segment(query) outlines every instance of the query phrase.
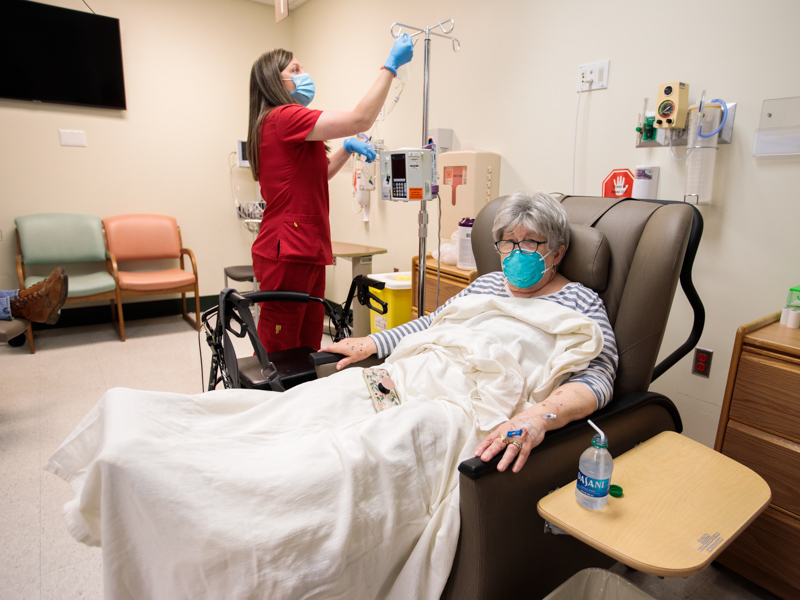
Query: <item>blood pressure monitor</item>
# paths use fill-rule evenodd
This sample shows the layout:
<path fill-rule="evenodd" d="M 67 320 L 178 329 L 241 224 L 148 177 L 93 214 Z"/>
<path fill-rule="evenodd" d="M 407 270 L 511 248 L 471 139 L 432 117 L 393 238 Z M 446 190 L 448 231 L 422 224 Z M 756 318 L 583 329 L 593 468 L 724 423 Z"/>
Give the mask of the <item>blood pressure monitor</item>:
<path fill-rule="evenodd" d="M 432 184 L 433 174 L 432 151 L 428 149 L 414 148 L 402 148 L 393 150 L 385 150 L 380 152 L 381 186 L 381 199 L 395 201 L 432 200 Z"/>

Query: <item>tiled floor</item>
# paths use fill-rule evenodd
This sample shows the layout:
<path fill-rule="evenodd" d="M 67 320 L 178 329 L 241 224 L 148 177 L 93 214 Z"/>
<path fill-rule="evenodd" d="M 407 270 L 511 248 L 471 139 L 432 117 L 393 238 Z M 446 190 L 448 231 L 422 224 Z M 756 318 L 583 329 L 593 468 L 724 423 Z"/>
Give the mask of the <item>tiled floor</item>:
<path fill-rule="evenodd" d="M 0 512 L 0 600 L 103 598 L 101 549 L 82 545 L 70 538 L 61 516 L 62 505 L 72 497 L 68 484 L 40 467 L 108 388 L 119 386 L 186 393 L 199 393 L 207 376 L 210 354 L 204 338 L 201 342 L 204 370 L 201 374 L 198 336 L 179 316 L 126 322 L 127 342 L 121 343 L 110 325 L 45 330 L 36 333 L 37 354 L 29 355 L 27 345 L 17 348 L 0 344 L 0 498 L 4 510 Z M 696 599 L 772 600 L 776 598 L 716 564 L 690 578 L 669 580 L 645 575 L 618 565 L 613 569 L 657 599 Z"/>

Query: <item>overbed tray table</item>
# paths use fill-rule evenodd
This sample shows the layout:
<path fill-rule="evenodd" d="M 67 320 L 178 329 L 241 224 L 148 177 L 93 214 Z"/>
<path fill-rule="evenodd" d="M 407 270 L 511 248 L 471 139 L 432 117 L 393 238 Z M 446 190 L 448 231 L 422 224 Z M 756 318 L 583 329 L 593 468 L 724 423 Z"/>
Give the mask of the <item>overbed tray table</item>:
<path fill-rule="evenodd" d="M 595 511 L 580 507 L 575 498 L 576 480 L 541 499 L 537 507 L 539 514 L 549 522 L 598 550 L 634 569 L 659 576 L 684 577 L 694 574 L 714 560 L 769 504 L 771 493 L 767 483 L 750 469 L 712 449 L 675 432 L 665 431 L 614 459 L 614 467 L 611 483 L 621 486 L 624 491 L 621 498 L 610 497 L 605 508 Z"/>

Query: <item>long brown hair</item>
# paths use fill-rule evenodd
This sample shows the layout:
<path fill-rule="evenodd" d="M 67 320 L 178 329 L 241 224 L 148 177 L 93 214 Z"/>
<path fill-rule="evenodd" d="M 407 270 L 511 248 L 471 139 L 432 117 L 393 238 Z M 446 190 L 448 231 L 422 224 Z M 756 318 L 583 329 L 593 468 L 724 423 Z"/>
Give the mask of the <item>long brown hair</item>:
<path fill-rule="evenodd" d="M 263 54 L 255 61 L 251 69 L 250 83 L 249 127 L 246 148 L 247 156 L 254 179 L 258 181 L 258 166 L 261 123 L 271 109 L 281 105 L 296 103 L 295 99 L 287 92 L 282 82 L 281 73 L 289 64 L 293 58 L 292 52 L 282 49 L 274 49 Z"/>

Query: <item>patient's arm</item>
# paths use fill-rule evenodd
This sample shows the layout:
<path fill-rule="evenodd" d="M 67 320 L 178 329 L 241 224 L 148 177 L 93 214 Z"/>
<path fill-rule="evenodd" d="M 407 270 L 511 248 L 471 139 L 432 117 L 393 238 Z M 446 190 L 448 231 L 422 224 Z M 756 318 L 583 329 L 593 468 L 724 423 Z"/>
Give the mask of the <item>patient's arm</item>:
<path fill-rule="evenodd" d="M 363 360 L 377 352 L 377 347 L 374 341 L 369 337 L 362 337 L 360 338 L 347 338 L 338 342 L 320 349 L 320 352 L 330 352 L 346 355 L 335 365 L 338 371 L 350 364 L 356 362 Z"/>
<path fill-rule="evenodd" d="M 513 463 L 512 472 L 519 472 L 525 463 L 532 449 L 542 442 L 547 431 L 560 428 L 571 422 L 591 415 L 597 408 L 597 399 L 594 393 L 583 383 L 566 383 L 553 391 L 545 400 L 514 416 L 512 420 L 500 425 L 479 444 L 475 451 L 475 455 L 485 462 L 490 460 L 500 452 L 505 452 L 497 467 L 497 471 L 503 471 Z M 523 436 L 509 439 L 521 441 L 522 446 L 519 450 L 515 444 L 501 442 L 501 437 L 508 432 L 523 428 Z"/>

